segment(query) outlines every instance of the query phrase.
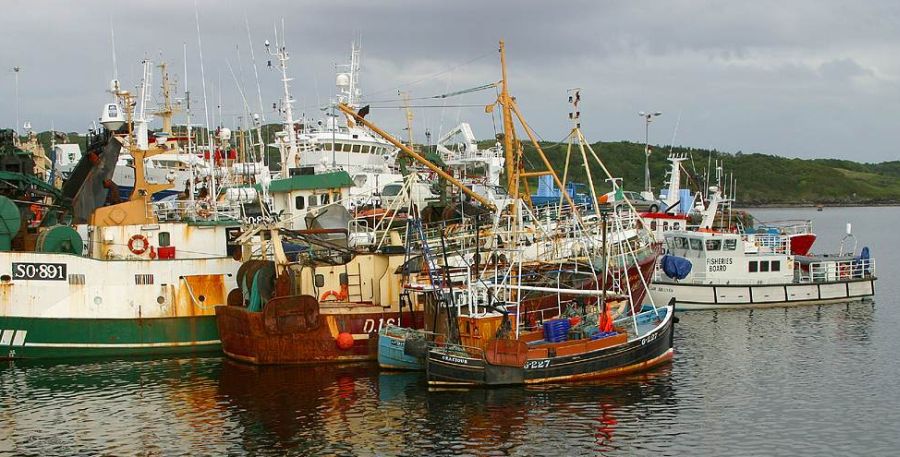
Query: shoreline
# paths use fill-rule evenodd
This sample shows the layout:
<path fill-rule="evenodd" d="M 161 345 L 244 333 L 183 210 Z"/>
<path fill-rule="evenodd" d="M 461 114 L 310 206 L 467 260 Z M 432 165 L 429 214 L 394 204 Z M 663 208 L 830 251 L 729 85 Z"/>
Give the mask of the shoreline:
<path fill-rule="evenodd" d="M 891 202 L 887 203 L 834 203 L 828 204 L 798 203 L 782 203 L 760 204 L 747 204 L 735 205 L 734 209 L 764 209 L 768 208 L 775 209 L 784 208 L 782 209 L 811 208 L 818 208 L 820 205 L 822 208 L 855 207 L 896 207 L 900 206 L 900 202 Z"/>

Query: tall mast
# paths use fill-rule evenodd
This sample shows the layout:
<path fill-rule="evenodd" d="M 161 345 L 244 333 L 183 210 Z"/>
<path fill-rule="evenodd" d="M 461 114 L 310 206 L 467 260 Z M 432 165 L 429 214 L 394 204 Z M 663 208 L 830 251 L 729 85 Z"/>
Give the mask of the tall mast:
<path fill-rule="evenodd" d="M 247 32 L 251 61 L 253 66 L 257 92 L 259 113 L 252 116 L 256 129 L 259 152 L 259 160 L 263 162 L 267 163 L 265 156 L 265 144 L 262 135 L 262 126 L 265 121 L 265 114 L 262 101 L 260 81 L 259 79 L 258 68 L 255 60 L 255 56 L 249 24 L 247 17 L 245 15 L 245 25 Z"/>
<path fill-rule="evenodd" d="M 188 153 L 190 174 L 187 187 L 188 199 L 190 202 L 194 202 L 195 188 L 195 158 L 192 135 L 191 115 L 190 92 L 188 85 L 188 75 L 187 52 L 186 43 L 183 43 L 184 61 L 184 83 L 185 103 L 186 125 L 187 148 L 186 151 Z"/>
<path fill-rule="evenodd" d="M 168 69 L 168 64 L 166 62 L 162 62 L 156 66 L 160 69 L 162 84 L 163 106 L 153 113 L 162 117 L 162 131 L 170 135 L 172 134 L 172 120 L 175 113 L 179 110 L 172 104 L 171 93 L 172 83 L 171 85 L 167 67 Z"/>
<path fill-rule="evenodd" d="M 408 142 L 410 149 L 414 149 L 413 131 L 412 129 L 413 113 L 410 107 L 409 102 L 409 93 L 404 91 L 400 93 L 404 105 L 406 117 L 407 124 Z"/>
<path fill-rule="evenodd" d="M 281 176 L 285 178 L 289 177 L 289 168 L 293 166 L 296 167 L 299 160 L 299 154 L 294 127 L 294 121 L 292 107 L 293 103 L 293 99 L 290 93 L 289 82 L 293 79 L 288 77 L 286 68 L 286 62 L 290 59 L 283 41 L 279 46 L 277 30 L 276 27 L 276 39 L 275 46 L 276 50 L 274 54 L 279 61 L 282 74 L 282 79 L 284 94 L 283 104 L 284 116 L 284 127 L 287 133 L 288 147 L 288 154 L 282 153 Z M 267 42 L 267 49 L 270 55 L 272 54 Z"/>
<path fill-rule="evenodd" d="M 514 201 L 518 196 L 518 177 L 514 174 L 519 162 L 515 161 L 516 152 L 513 148 L 513 144 L 514 128 L 512 118 L 512 111 L 508 89 L 508 83 L 505 56 L 505 44 L 502 39 L 499 43 L 499 49 L 502 73 L 500 101 L 502 108 L 504 138 L 503 139 L 506 158 L 505 162 L 507 178 L 507 189 Z"/>
<path fill-rule="evenodd" d="M 357 107 L 359 100 L 359 84 L 358 80 L 359 76 L 359 67 L 360 47 L 358 42 L 354 41 L 351 45 L 350 79 L 349 92 L 347 102 L 348 106 Z"/>

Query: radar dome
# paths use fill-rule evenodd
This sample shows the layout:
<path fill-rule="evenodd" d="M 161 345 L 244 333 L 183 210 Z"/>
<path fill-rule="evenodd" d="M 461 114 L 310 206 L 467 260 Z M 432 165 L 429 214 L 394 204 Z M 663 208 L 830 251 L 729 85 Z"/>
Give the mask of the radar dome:
<path fill-rule="evenodd" d="M 112 131 L 120 129 L 125 124 L 125 118 L 119 105 L 115 103 L 109 103 L 105 105 L 101 114 L 100 123 L 107 129 Z"/>
<path fill-rule="evenodd" d="M 349 87 L 350 85 L 350 75 L 346 73 L 341 73 L 337 75 L 336 80 L 336 85 L 339 87 Z"/>

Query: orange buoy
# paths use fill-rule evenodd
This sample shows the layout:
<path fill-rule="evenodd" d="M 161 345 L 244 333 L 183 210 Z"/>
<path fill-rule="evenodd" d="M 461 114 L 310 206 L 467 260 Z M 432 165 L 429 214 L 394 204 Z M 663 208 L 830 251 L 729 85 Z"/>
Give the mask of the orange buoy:
<path fill-rule="evenodd" d="M 352 348 L 354 344 L 353 338 L 351 334 L 347 332 L 342 332 L 337 336 L 336 341 L 337 347 L 342 350 L 346 350 Z"/>

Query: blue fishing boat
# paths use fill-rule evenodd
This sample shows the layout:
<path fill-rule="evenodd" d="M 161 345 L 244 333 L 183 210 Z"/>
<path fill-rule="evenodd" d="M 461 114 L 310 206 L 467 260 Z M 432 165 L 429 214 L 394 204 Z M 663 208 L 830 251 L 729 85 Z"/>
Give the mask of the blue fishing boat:
<path fill-rule="evenodd" d="M 423 330 L 400 327 L 391 325 L 384 327 L 379 331 L 378 348 L 378 360 L 380 368 L 396 370 L 425 370 L 425 357 L 429 348 L 436 339 L 437 334 Z"/>

